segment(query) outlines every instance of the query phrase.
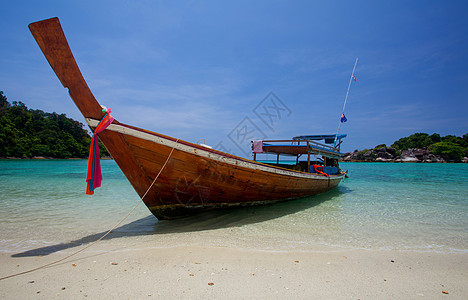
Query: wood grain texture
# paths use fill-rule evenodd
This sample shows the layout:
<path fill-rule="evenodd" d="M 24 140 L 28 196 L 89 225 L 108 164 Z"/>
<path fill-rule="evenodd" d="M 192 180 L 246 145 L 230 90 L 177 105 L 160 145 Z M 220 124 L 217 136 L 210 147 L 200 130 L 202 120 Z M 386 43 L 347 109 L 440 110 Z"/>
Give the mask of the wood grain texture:
<path fill-rule="evenodd" d="M 145 196 L 143 201 L 157 218 L 170 218 L 193 213 L 201 210 L 234 206 L 257 205 L 282 201 L 324 192 L 336 187 L 345 174 L 333 175 L 325 178 L 318 175 L 283 169 L 266 165 L 163 135 L 120 123 L 114 120 L 113 124 L 98 135 L 101 140 L 140 197 Z M 57 17 L 28 25 L 39 46 L 64 87 L 69 88 L 69 94 L 85 118 L 98 122 L 104 115 L 98 102 L 93 95 L 84 79 L 74 58 Z M 161 169 L 171 153 L 170 160 L 153 186 L 152 182 Z"/>
<path fill-rule="evenodd" d="M 189 213 L 191 209 L 195 210 L 210 208 L 233 206 L 262 204 L 287 200 L 324 192 L 336 187 L 342 178 L 342 174 L 325 178 L 319 175 L 314 175 L 307 178 L 302 178 L 278 174 L 267 173 L 255 168 L 256 162 L 245 160 L 252 167 L 236 166 L 223 162 L 218 159 L 208 159 L 195 153 L 191 153 L 180 150 L 175 150 L 168 164 L 160 176 L 155 186 L 157 196 L 153 199 L 145 199 L 146 204 L 156 216 L 164 218 L 176 213 L 181 214 L 184 207 L 184 213 Z M 133 136 L 126 136 L 126 140 L 135 158 L 142 167 L 149 179 L 154 178 L 161 168 L 172 148 L 157 143 Z"/>

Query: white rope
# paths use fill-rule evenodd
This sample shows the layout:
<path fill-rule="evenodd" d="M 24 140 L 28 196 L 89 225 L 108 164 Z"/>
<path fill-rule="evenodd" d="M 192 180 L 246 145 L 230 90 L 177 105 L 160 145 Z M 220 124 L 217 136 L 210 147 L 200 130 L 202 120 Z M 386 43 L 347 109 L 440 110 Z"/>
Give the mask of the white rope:
<path fill-rule="evenodd" d="M 177 139 L 171 151 L 162 167 L 153 181 L 140 200 L 131 210 L 125 217 L 116 224 L 102 236 L 97 240 L 88 245 L 81 249 L 65 257 L 50 263 L 41 266 L 36 268 L 14 274 L 6 276 L 0 278 L 0 281 L 6 279 L 33 272 L 53 265 L 66 260 L 73 256 L 74 256 L 87 249 L 94 245 L 103 239 L 115 229 L 123 222 L 128 218 L 144 199 L 166 166 L 169 161 L 176 146 L 179 140 Z"/>

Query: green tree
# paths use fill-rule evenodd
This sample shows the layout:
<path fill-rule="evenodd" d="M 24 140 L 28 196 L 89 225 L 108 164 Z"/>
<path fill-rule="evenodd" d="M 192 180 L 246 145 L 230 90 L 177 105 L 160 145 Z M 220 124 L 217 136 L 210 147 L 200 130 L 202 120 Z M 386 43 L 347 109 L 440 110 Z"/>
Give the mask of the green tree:
<path fill-rule="evenodd" d="M 441 155 L 444 159 L 451 161 L 461 161 L 466 152 L 464 148 L 461 146 L 455 143 L 448 141 L 441 141 L 430 146 L 430 150 L 435 154 Z"/>
<path fill-rule="evenodd" d="M 440 135 L 436 134 L 434 134 L 430 136 L 426 133 L 416 133 L 407 137 L 399 139 L 399 140 L 393 143 L 391 147 L 395 148 L 399 150 L 406 150 L 410 148 L 425 148 L 429 146 L 435 142 L 436 140 L 440 139 Z"/>
<path fill-rule="evenodd" d="M 24 103 L 20 101 L 13 101 L 11 106 L 0 90 L 0 157 L 23 157 L 42 156 L 58 158 L 86 158 L 88 154 L 91 138 L 81 123 L 69 118 L 64 114 L 48 113 L 38 110 L 28 109 Z M 101 143 L 101 155 L 107 156 L 110 155 Z"/>
<path fill-rule="evenodd" d="M 430 141 L 431 139 L 431 144 L 433 144 L 441 141 L 441 139 L 440 134 L 435 133 L 429 136 Z"/>
<path fill-rule="evenodd" d="M 0 91 L 0 115 L 3 114 L 3 113 L 10 105 L 3 93 L 3 91 Z"/>
<path fill-rule="evenodd" d="M 392 145 L 398 151 L 406 150 L 410 148 L 428 148 L 433 154 L 441 155 L 444 159 L 452 161 L 460 161 L 463 157 L 468 156 L 468 133 L 460 137 L 453 135 L 449 135 L 442 137 L 436 133 L 429 135 L 425 133 L 416 133 L 406 137 L 402 138 L 394 142 Z"/>

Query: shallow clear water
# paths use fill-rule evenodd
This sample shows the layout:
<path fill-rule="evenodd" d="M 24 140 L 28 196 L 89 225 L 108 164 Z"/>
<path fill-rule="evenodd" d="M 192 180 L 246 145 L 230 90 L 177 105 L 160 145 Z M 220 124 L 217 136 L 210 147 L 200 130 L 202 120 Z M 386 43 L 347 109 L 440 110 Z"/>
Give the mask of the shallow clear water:
<path fill-rule="evenodd" d="M 148 247 L 167 247 L 185 245 L 209 245 L 281 251 L 291 249 L 318 249 L 322 246 L 344 248 L 416 250 L 451 252 L 468 252 L 468 164 L 402 164 L 380 163 L 343 163 L 341 168 L 349 170 L 350 178 L 341 183 L 337 189 L 324 194 L 267 206 L 210 212 L 174 221 L 157 221 L 142 203 L 133 214 L 102 243 L 115 243 L 126 246 L 137 241 Z M 128 213 L 140 199 L 113 160 L 102 160 L 103 183 L 93 196 L 85 195 L 85 175 L 87 162 L 83 160 L 0 160 L 0 250 L 26 255 L 47 254 L 62 250 L 74 251 L 75 247 L 95 240 Z"/>

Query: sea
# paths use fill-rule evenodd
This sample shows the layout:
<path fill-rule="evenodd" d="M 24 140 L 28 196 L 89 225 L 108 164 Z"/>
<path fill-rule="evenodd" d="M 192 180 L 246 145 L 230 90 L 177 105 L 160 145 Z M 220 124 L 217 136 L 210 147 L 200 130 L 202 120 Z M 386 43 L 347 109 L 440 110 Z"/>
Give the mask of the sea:
<path fill-rule="evenodd" d="M 468 253 L 468 164 L 375 163 L 342 163 L 341 168 L 348 171 L 349 178 L 344 179 L 337 188 L 326 193 L 272 205 L 207 212 L 195 216 L 174 220 L 157 220 L 142 203 L 104 239 L 85 251 L 122 251 L 138 248 L 163 248 L 185 246 L 203 246 L 226 247 L 264 251 L 330 251 L 344 249 L 423 251 L 450 253 Z M 87 160 L 0 160 L 0 252 L 9 252 L 13 257 L 46 255 L 58 252 L 71 253 L 97 240 L 108 230 L 114 227 L 139 203 L 140 199 L 113 160 L 102 160 L 103 183 L 92 196 L 85 194 Z"/>

